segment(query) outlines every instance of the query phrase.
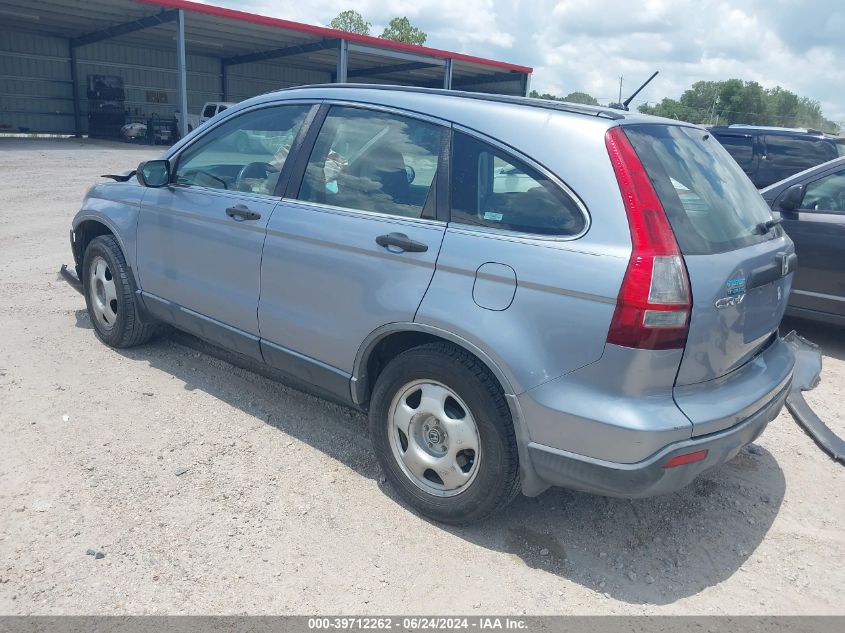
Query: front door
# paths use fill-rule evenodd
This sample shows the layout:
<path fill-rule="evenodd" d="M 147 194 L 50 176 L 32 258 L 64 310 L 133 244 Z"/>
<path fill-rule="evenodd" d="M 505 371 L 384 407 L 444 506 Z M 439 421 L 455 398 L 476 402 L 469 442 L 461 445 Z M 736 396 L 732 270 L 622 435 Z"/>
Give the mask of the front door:
<path fill-rule="evenodd" d="M 797 308 L 817 311 L 845 317 L 845 169 L 829 173 L 808 184 L 798 211 L 783 213 L 783 226 L 795 244 L 798 263 L 789 304 Z"/>
<path fill-rule="evenodd" d="M 291 145 L 310 107 L 305 104 L 259 108 L 237 115 L 210 130 L 176 157 L 171 186 L 146 191 L 139 219 L 137 268 L 145 302 L 151 311 L 187 330 L 236 350 L 259 357 L 257 308 L 259 295 L 261 254 L 268 221 L 279 200 L 276 190 Z M 236 150 L 235 138 L 245 134 L 252 140 L 247 153 Z"/>
<path fill-rule="evenodd" d="M 289 195 L 278 206 L 268 225 L 261 275 L 261 298 L 258 312 L 264 356 L 268 363 L 346 400 L 350 394 L 349 379 L 359 346 L 374 329 L 392 322 L 411 322 L 431 280 L 446 224 L 437 218 L 435 187 L 442 138 L 447 129 L 435 123 L 390 112 L 352 107 L 332 106 L 316 138 L 297 191 L 289 190 Z"/>

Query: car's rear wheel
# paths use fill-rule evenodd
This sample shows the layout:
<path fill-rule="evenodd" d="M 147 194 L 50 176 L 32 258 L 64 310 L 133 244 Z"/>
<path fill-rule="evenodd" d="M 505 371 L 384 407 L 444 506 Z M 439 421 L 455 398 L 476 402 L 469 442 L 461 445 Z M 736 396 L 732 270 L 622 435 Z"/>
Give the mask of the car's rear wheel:
<path fill-rule="evenodd" d="M 98 338 L 109 346 L 120 348 L 136 346 L 146 342 L 155 333 L 156 325 L 149 323 L 143 323 L 124 256 L 115 238 L 110 235 L 103 235 L 92 240 L 86 249 L 83 262 L 83 287 L 88 313 Z"/>
<path fill-rule="evenodd" d="M 411 349 L 394 358 L 379 375 L 372 397 L 370 409 L 370 429 L 375 450 L 387 478 L 407 503 L 426 516 L 448 523 L 465 523 L 482 519 L 507 504 L 519 491 L 519 473 L 516 443 L 510 412 L 499 385 L 486 366 L 465 351 L 450 344 L 436 343 Z"/>

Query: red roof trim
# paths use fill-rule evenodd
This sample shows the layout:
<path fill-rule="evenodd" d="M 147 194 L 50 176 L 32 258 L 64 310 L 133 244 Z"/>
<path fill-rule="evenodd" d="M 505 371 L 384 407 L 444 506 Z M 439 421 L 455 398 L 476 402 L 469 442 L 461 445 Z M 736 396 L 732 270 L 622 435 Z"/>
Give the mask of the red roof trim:
<path fill-rule="evenodd" d="M 392 41 L 374 37 L 345 32 L 330 28 L 305 24 L 257 14 L 184 0 L 134 0 L 139 3 L 202 13 L 218 17 L 307 33 L 321 37 L 334 38 L 341 37 L 349 41 L 405 52 L 429 55 L 442 58 L 449 58 L 522 73 L 533 73 L 533 68 L 444 50 Z"/>

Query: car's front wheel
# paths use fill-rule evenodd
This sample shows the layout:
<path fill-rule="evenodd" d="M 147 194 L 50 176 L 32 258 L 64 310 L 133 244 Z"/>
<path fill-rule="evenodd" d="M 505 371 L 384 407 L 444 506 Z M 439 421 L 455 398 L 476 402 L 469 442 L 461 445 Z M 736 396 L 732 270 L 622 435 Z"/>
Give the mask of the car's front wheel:
<path fill-rule="evenodd" d="M 519 470 L 516 443 L 510 412 L 499 385 L 486 366 L 464 350 L 446 343 L 435 343 L 411 349 L 394 358 L 379 375 L 372 397 L 370 409 L 370 429 L 375 450 L 387 478 L 407 503 L 426 516 L 448 523 L 466 523 L 482 519 L 509 503 L 519 490 Z"/>
<path fill-rule="evenodd" d="M 136 346 L 146 342 L 154 333 L 156 328 L 154 324 L 141 322 L 139 309 L 126 262 L 117 240 L 111 235 L 103 235 L 93 239 L 86 249 L 83 262 L 83 287 L 88 313 L 98 338 L 109 346 L 120 348 Z"/>

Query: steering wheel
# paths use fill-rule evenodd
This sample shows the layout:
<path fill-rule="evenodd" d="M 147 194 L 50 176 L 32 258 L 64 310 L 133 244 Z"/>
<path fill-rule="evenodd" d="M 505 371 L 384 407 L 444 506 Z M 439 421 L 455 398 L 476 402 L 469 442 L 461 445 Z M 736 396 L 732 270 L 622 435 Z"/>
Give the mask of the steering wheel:
<path fill-rule="evenodd" d="M 278 172 L 280 170 L 269 163 L 261 161 L 256 161 L 244 165 L 238 173 L 235 180 L 235 186 L 238 187 L 243 179 L 248 178 L 266 179 L 270 174 Z"/>

